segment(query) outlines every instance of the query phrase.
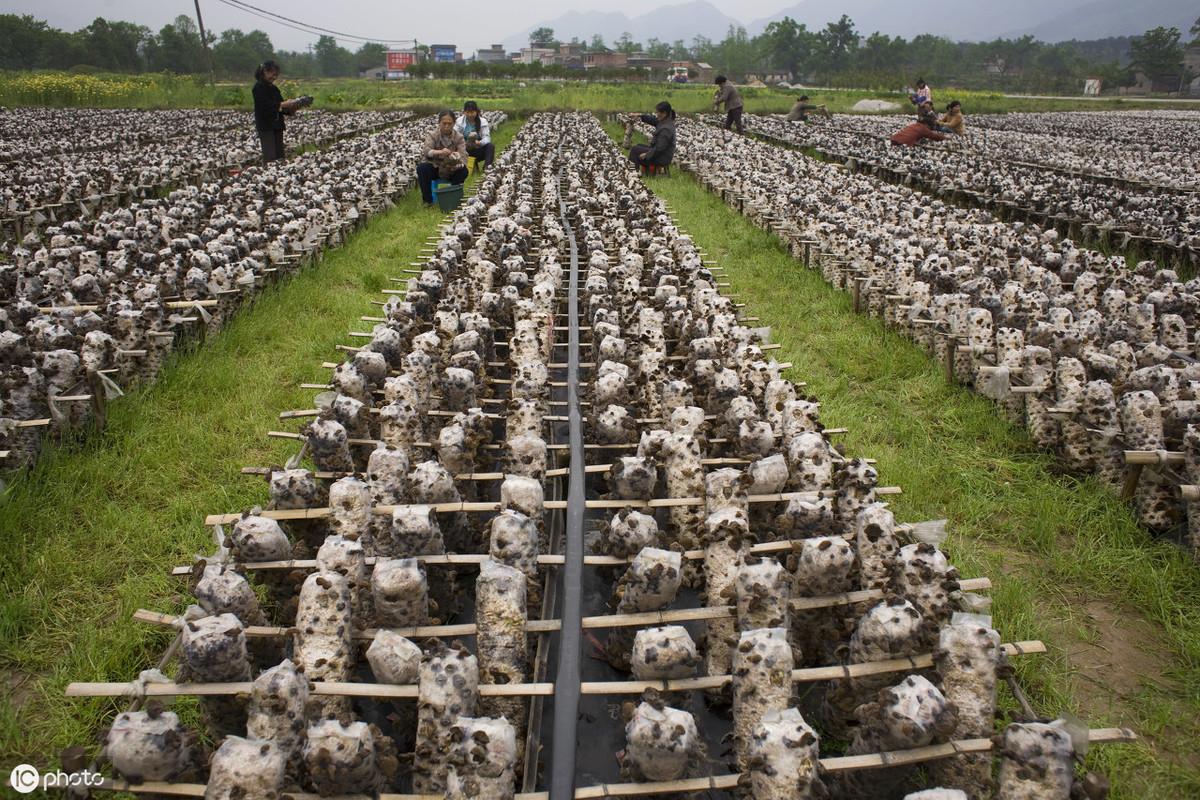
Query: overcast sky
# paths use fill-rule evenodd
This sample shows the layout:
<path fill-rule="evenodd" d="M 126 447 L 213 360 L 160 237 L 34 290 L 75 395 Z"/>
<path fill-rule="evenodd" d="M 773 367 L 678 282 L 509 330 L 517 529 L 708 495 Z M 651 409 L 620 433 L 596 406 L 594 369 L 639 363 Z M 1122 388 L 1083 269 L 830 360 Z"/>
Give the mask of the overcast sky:
<path fill-rule="evenodd" d="M 250 4 L 311 24 L 357 36 L 453 43 L 467 53 L 501 40 L 540 21 L 555 18 L 568 11 L 620 11 L 632 16 L 669 3 L 673 0 L 535 0 L 449 3 L 396 0 L 286 0 L 247 0 Z M 34 15 L 61 29 L 74 30 L 88 25 L 96 16 L 138 22 L 156 30 L 180 14 L 195 15 L 193 0 L 0 0 L 0 12 Z M 263 29 L 279 49 L 300 49 L 315 41 L 315 37 L 251 15 L 215 0 L 200 0 L 205 26 L 219 32 L 227 28 Z M 795 4 L 796 0 L 710 0 L 719 10 L 746 23 Z M 653 36 L 653 31 L 634 32 L 635 39 Z M 354 42 L 342 42 L 353 50 Z"/>

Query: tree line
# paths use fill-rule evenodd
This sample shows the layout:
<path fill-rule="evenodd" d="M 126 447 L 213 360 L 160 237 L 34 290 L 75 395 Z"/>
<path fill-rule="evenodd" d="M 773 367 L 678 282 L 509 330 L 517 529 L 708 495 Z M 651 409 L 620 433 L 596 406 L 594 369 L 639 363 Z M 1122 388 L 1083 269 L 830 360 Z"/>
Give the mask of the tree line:
<path fill-rule="evenodd" d="M 1101 78 L 1107 86 L 1130 86 L 1140 71 L 1153 81 L 1195 78 L 1185 72 L 1183 34 L 1176 28 L 1154 28 L 1139 36 L 1046 44 L 1029 36 L 985 42 L 955 42 L 943 36 L 924 34 L 908 39 L 876 32 L 864 37 L 847 14 L 818 31 L 787 17 L 769 24 L 761 35 L 750 37 L 744 28 L 731 27 L 720 42 L 698 36 L 688 43 L 680 39 L 670 43 L 651 38 L 642 43 L 625 33 L 609 46 L 597 35 L 587 45 L 593 49 L 603 48 L 628 53 L 643 52 L 655 58 L 704 61 L 729 76 L 784 74 L 795 80 L 839 87 L 894 88 L 898 79 L 910 81 L 919 75 L 934 83 L 983 89 L 1079 91 L 1084 78 Z M 539 28 L 530 36 L 533 42 L 549 46 L 560 44 L 551 28 Z M 1200 17 L 1189 31 L 1195 39 L 1200 39 Z"/>
<path fill-rule="evenodd" d="M 90 25 L 72 33 L 58 29 L 29 15 L 0 14 L 0 70 L 46 69 L 135 73 L 148 71 L 199 75 L 210 71 L 209 58 L 195 20 L 182 14 L 155 33 L 147 26 L 97 17 Z M 341 46 L 332 36 L 322 36 L 307 51 L 293 52 L 276 49 L 268 34 L 258 29 L 248 31 L 232 28 L 217 34 L 207 30 L 212 72 L 223 77 L 251 75 L 259 63 L 271 58 L 279 62 L 286 73 L 295 77 L 338 77 L 358 75 L 359 71 L 383 64 L 387 47 L 369 42 L 353 51 Z"/>
<path fill-rule="evenodd" d="M 731 27 L 720 42 L 698 36 L 690 42 L 637 41 L 627 32 L 609 45 L 598 35 L 583 43 L 587 49 L 647 54 L 655 58 L 706 62 L 738 80 L 750 75 L 781 74 L 798 81 L 834 86 L 891 88 L 920 74 L 934 84 L 1019 91 L 1078 91 L 1083 78 L 1100 77 L 1108 86 L 1132 84 L 1136 71 L 1156 80 L 1192 78 L 1183 71 L 1183 35 L 1176 28 L 1156 28 L 1139 36 L 1048 44 L 1029 36 L 988 42 L 959 42 L 926 33 L 909 39 L 876 32 L 864 37 L 845 14 L 817 31 L 788 18 L 770 23 L 761 35 L 750 37 L 744 28 Z M 232 29 L 208 34 L 208 53 L 193 18 L 181 15 L 155 33 L 146 26 L 100 18 L 76 32 L 62 31 L 28 15 L 0 14 L 0 69 L 49 69 L 126 72 L 159 71 L 244 77 L 265 59 L 274 58 L 292 77 L 345 77 L 384 64 L 386 47 L 370 42 L 353 51 L 340 45 L 332 36 L 321 36 L 306 52 L 277 51 L 265 31 Z M 416 72 L 429 77 L 509 77 L 566 76 L 573 72 L 561 66 L 497 64 L 442 64 L 425 61 Z M 553 30 L 539 27 L 531 36 L 531 44 L 557 47 Z M 646 77 L 630 70 L 605 70 L 588 76 L 603 78 Z M 1190 33 L 1200 38 L 1199 18 Z"/>

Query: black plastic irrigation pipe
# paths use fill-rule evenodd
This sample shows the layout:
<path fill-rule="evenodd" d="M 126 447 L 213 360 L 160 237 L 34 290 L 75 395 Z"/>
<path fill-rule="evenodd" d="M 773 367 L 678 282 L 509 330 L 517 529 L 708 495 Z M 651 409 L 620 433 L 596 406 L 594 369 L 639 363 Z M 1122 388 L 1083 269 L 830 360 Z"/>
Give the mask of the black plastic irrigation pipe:
<path fill-rule="evenodd" d="M 586 504 L 583 435 L 578 390 L 579 380 L 578 249 L 562 192 L 562 184 L 565 178 L 565 167 L 560 167 L 557 188 L 562 222 L 570 248 L 568 307 L 567 393 L 570 454 L 562 579 L 563 599 L 558 668 L 555 683 L 553 737 L 554 747 L 549 786 L 550 800 L 568 800 L 574 797 L 577 721 L 580 698 L 582 613 L 581 606 L 583 562 L 583 527 Z"/>

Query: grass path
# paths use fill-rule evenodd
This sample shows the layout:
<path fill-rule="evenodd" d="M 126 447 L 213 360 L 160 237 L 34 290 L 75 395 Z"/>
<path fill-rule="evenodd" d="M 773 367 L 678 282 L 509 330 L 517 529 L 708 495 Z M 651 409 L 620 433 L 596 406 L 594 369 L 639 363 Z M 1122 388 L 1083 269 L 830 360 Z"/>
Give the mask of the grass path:
<path fill-rule="evenodd" d="M 319 363 L 334 358 L 333 345 L 346 342 L 346 333 L 369 325 L 358 321 L 398 267 L 408 265 L 442 216 L 421 208 L 419 192 L 413 190 L 390 211 L 371 220 L 345 246 L 329 252 L 322 262 L 263 294 L 197 352 L 178 358 L 154 384 L 112 404 L 107 429 L 80 447 L 50 450 L 31 474 L 18 478 L 0 498 L 0 727 L 0 767 L 8 768 L 22 758 L 38 766 L 54 764 L 61 747 L 88 742 L 111 703 L 64 699 L 62 690 L 69 681 L 129 680 L 158 660 L 168 636 L 129 619 L 139 606 L 166 611 L 180 608 L 185 584 L 166 575 L 167 568 L 213 550 L 211 534 L 202 524 L 204 513 L 241 510 L 266 501 L 268 493 L 260 480 L 237 474 L 242 466 L 280 464 L 295 450 L 295 443 L 267 439 L 266 431 L 281 427 L 277 414 L 284 409 L 311 407 L 313 390 L 300 390 L 300 383 L 328 380 Z M 519 127 L 514 120 L 495 133 L 499 150 Z"/>
<path fill-rule="evenodd" d="M 791 257 L 774 236 L 756 228 L 685 172 L 649 180 L 650 187 L 669 204 L 695 242 L 726 269 L 732 289 L 783 346 L 776 358 L 794 363 L 790 378 L 805 382 L 820 401 L 826 425 L 851 429 L 843 440 L 849 452 L 878 458 L 882 482 L 904 487 L 893 505 L 901 521 L 949 517 L 951 534 L 946 546 L 964 577 L 987 575 L 994 580 L 994 616 L 1005 640 L 1042 639 L 1052 653 L 1013 660 L 1037 710 L 1049 716 L 1070 708 L 1094 725 L 1132 726 L 1147 739 L 1144 746 L 1095 748 L 1090 760 L 1112 777 L 1114 798 L 1200 797 L 1200 570 L 1172 545 L 1153 542 L 1106 486 L 1062 476 L 1021 430 L 1003 421 L 988 400 L 946 383 L 938 366 L 926 353 L 876 320 L 853 313 L 848 294 L 834 289 Z M 620 127 L 609 123 L 607 130 L 619 141 Z"/>

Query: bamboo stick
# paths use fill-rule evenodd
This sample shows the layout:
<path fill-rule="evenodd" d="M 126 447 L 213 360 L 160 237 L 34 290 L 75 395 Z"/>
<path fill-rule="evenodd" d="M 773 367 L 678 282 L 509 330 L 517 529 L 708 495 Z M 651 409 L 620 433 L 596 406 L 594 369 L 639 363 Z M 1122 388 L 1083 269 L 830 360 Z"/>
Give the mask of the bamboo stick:
<path fill-rule="evenodd" d="M 713 606 L 706 607 L 584 617 L 581 628 L 589 630 L 648 626 L 729 618 L 734 615 L 733 606 Z M 886 593 L 878 589 L 813 598 L 797 598 L 790 601 L 794 610 L 799 611 L 833 607 L 883 599 Z M 407 637 L 437 637 L 474 636 L 477 629 L 473 622 L 390 629 Z M 175 627 L 183 621 L 178 617 L 140 608 L 133 616 L 134 621 L 161 627 Z M 290 635 L 293 629 L 279 626 L 248 626 L 244 629 L 247 636 L 253 638 L 277 638 Z M 547 633 L 562 629 L 559 619 L 529 620 L 525 625 L 528 633 Z M 992 587 L 989 578 L 961 582 L 964 589 L 984 590 Z M 356 639 L 373 640 L 378 629 L 363 629 L 354 633 Z"/>
<path fill-rule="evenodd" d="M 661 498 L 649 500 L 589 500 L 585 506 L 590 509 L 653 508 L 663 508 L 693 506 L 705 506 L 705 498 Z M 465 513 L 498 512 L 502 510 L 500 502 L 475 502 L 461 501 L 418 505 L 427 505 L 434 511 L 440 513 Z M 330 516 L 333 511 L 327 507 L 263 510 L 258 516 L 280 520 L 318 519 Z M 811 502 L 819 500 L 823 492 L 790 492 L 777 494 L 751 495 L 747 498 L 750 503 L 773 503 L 799 500 Z M 219 525 L 235 523 L 243 517 L 242 513 L 211 514 L 205 518 L 205 525 Z M 377 505 L 372 507 L 372 513 L 381 516 L 390 516 L 398 505 Z M 874 491 L 878 495 L 885 496 L 902 494 L 900 487 L 879 487 Z M 547 510 L 560 510 L 566 508 L 566 501 L 546 501 L 543 507 Z"/>
<path fill-rule="evenodd" d="M 250 693 L 254 683 L 246 681 L 225 683 L 198 683 L 148 682 L 140 686 L 135 682 L 72 682 L 66 689 L 66 697 L 117 697 L 136 696 L 159 697 L 198 696 L 224 696 Z M 865 677 L 909 670 L 929 669 L 933 666 L 934 655 L 930 653 L 912 657 L 854 664 L 792 670 L 792 682 L 805 683 Z M 686 679 L 641 681 L 582 682 L 581 693 L 587 695 L 639 695 L 649 688 L 661 691 L 688 691 L 719 688 L 733 679 L 727 674 Z M 318 681 L 310 683 L 314 694 L 327 696 L 416 699 L 419 687 L 414 684 L 405 685 Z M 554 683 L 523 683 L 519 684 L 479 684 L 480 695 L 512 697 L 554 695 Z M 1013 657 L 1047 652 L 1041 641 L 1026 641 L 1002 645 L 1007 655 Z"/>

